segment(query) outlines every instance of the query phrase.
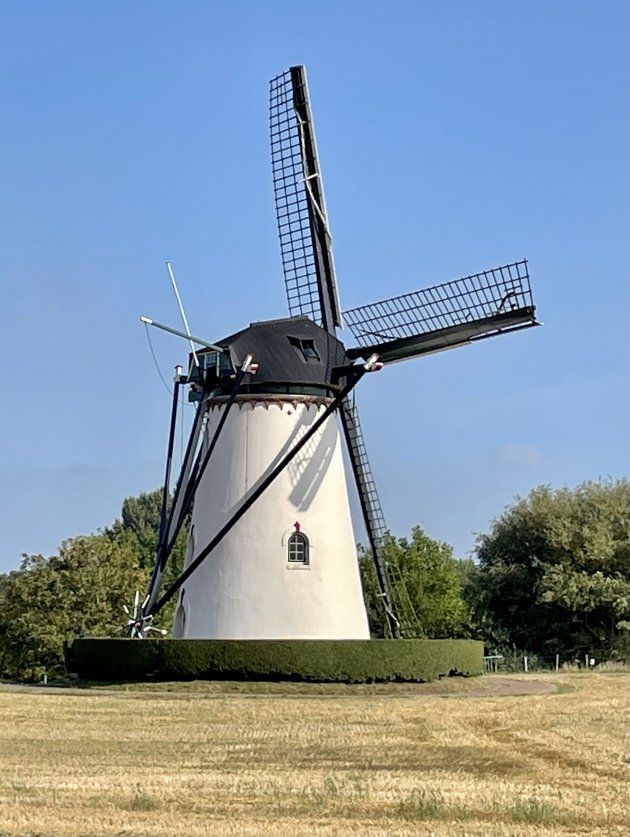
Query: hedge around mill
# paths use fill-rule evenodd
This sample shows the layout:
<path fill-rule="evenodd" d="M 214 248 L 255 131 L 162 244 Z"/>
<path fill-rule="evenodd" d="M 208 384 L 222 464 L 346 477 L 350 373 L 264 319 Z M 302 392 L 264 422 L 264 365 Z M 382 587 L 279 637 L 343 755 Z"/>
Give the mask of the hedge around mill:
<path fill-rule="evenodd" d="M 251 640 L 169 639 L 142 640 L 132 639 L 76 639 L 68 649 L 67 658 L 68 671 L 82 679 L 95 681 L 188 680 L 248 680 L 364 683 L 377 682 L 426 682 L 448 675 L 477 675 L 483 673 L 483 643 L 475 640 Z"/>

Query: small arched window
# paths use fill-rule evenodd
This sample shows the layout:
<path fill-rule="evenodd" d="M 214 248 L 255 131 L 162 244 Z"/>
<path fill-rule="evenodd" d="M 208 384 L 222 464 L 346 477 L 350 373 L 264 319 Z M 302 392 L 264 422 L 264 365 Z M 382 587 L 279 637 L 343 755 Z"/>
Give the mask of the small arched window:
<path fill-rule="evenodd" d="M 307 537 L 301 532 L 293 532 L 288 539 L 288 562 L 294 564 L 308 565 L 309 561 L 309 542 Z"/>

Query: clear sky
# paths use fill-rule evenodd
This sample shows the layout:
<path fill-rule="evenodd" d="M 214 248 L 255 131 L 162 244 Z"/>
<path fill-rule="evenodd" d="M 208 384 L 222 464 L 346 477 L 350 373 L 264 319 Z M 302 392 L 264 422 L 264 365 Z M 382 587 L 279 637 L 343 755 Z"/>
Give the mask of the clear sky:
<path fill-rule="evenodd" d="M 0 6 L 1 336 L 5 375 L 0 416 L 0 570 L 17 566 L 22 552 L 52 553 L 63 539 L 111 523 L 125 497 L 161 484 L 170 402 L 152 361 L 140 313 L 178 325 L 178 313 L 163 261 L 173 261 L 194 333 L 216 340 L 254 320 L 287 315 L 276 235 L 268 149 L 267 85 L 270 78 L 296 62 L 307 66 L 344 309 L 527 257 L 542 327 L 394 366 L 366 379 L 357 391 L 368 448 L 389 525 L 400 536 L 417 524 L 464 555 L 504 506 L 542 482 L 558 486 L 628 472 L 628 42 L 628 4 L 622 0 L 540 2 L 391 0 L 176 2 L 8 2 Z M 155 351 L 164 377 L 187 356 L 185 342 L 154 332 Z"/>

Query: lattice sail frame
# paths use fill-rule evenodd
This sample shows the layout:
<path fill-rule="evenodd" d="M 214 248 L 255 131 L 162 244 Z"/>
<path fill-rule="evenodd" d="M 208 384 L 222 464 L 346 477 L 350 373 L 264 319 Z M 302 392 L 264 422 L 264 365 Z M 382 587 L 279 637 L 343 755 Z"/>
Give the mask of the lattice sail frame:
<path fill-rule="evenodd" d="M 371 348 L 392 344 L 406 345 L 409 350 L 398 359 L 414 355 L 413 348 L 422 346 L 420 338 L 443 334 L 447 346 L 516 328 L 537 325 L 526 259 L 432 287 L 351 309 L 343 314 L 345 324 L 349 327 L 360 347 Z"/>
<path fill-rule="evenodd" d="M 287 71 L 270 81 L 270 138 L 274 197 L 283 269 L 290 316 L 305 315 L 317 322 L 321 322 L 321 311 L 308 209 L 308 197 L 305 186 L 305 177 L 298 120 L 293 107 L 293 90 L 291 72 Z"/>
<path fill-rule="evenodd" d="M 331 238 L 316 144 L 305 70 L 304 66 L 295 66 L 270 81 L 270 133 L 273 186 L 282 261 L 289 312 L 291 316 L 304 315 L 331 331 L 341 323 Z"/>

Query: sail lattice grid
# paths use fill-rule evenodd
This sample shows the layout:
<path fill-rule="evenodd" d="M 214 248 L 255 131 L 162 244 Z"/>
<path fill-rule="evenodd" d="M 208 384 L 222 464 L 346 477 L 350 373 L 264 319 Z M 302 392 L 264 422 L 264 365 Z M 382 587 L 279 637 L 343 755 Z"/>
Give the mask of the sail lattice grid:
<path fill-rule="evenodd" d="M 319 323 L 321 319 L 321 309 L 308 207 L 308 201 L 302 151 L 302 142 L 298 120 L 293 104 L 294 98 L 293 82 L 291 72 L 287 71 L 270 81 L 270 136 L 274 195 L 282 261 L 290 316 L 304 315 Z"/>
<path fill-rule="evenodd" d="M 532 321 L 534 308 L 526 259 L 435 286 L 352 309 L 343 313 L 344 321 L 361 347 L 420 335 L 495 318 L 499 320 L 510 313 L 531 311 Z"/>

